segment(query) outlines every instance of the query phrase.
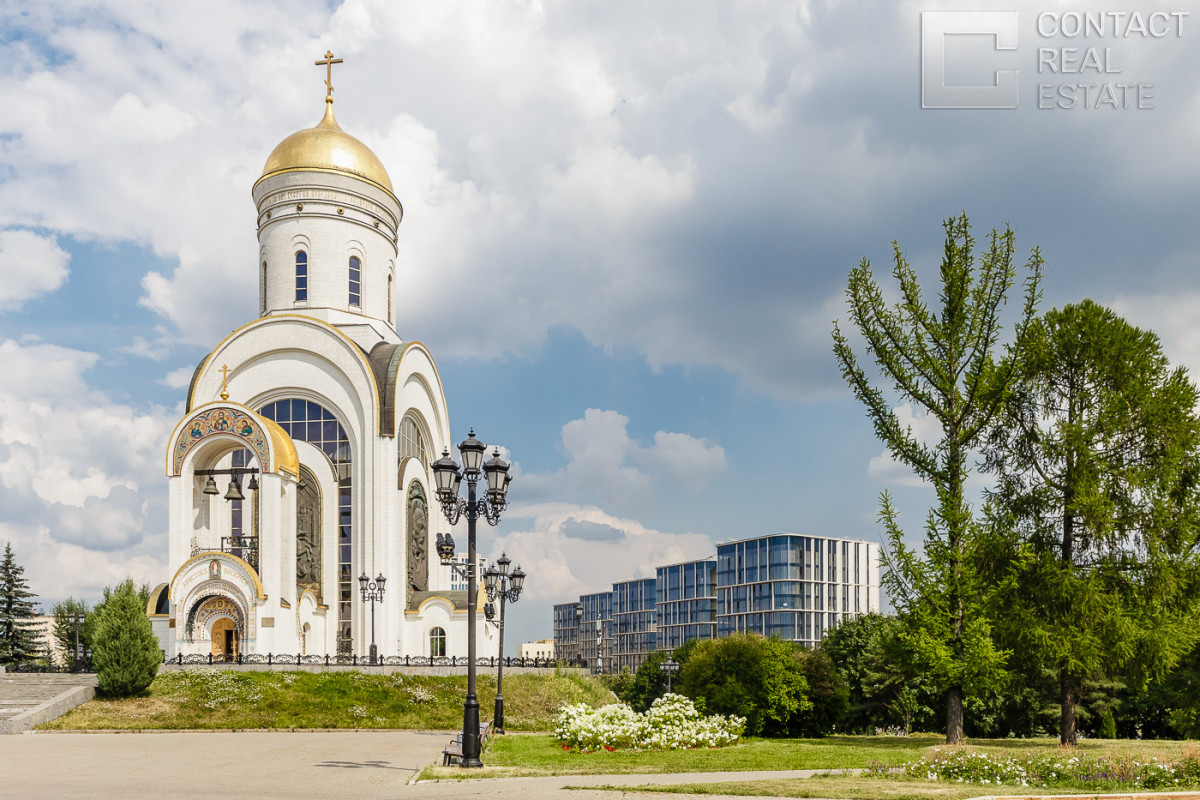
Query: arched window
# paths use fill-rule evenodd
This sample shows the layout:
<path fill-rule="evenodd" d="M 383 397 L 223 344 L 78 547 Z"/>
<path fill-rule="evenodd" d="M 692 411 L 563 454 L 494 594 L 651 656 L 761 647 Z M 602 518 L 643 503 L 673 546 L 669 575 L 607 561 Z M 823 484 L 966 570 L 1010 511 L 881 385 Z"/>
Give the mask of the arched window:
<path fill-rule="evenodd" d="M 435 627 L 431 629 L 429 636 L 430 638 L 430 657 L 445 657 L 446 653 L 446 635 L 444 630 L 440 627 Z"/>
<path fill-rule="evenodd" d="M 260 315 L 265 315 L 267 311 L 267 262 L 263 260 L 261 268 L 260 291 Z"/>
<path fill-rule="evenodd" d="M 401 461 L 408 456 L 418 459 L 422 466 L 428 468 L 429 464 L 428 453 L 422 433 L 415 419 L 411 415 L 407 415 L 402 419 L 399 431 L 399 457 Z"/>
<path fill-rule="evenodd" d="M 295 302 L 306 302 L 308 291 L 308 259 L 306 251 L 297 251 L 295 257 Z"/>
<path fill-rule="evenodd" d="M 349 260 L 349 306 L 356 308 L 361 307 L 361 263 L 358 257 L 352 256 Z"/>
<path fill-rule="evenodd" d="M 353 594 L 352 545 L 352 485 L 351 452 L 347 435 L 341 424 L 331 412 L 317 403 L 300 399 L 285 399 L 265 405 L 258 413 L 279 424 L 294 440 L 305 441 L 317 447 L 329 458 L 337 479 L 337 492 L 338 524 L 337 528 L 338 596 L 338 652 L 348 656 L 352 651 L 352 622 L 351 613 Z"/>
<path fill-rule="evenodd" d="M 389 273 L 387 285 L 387 320 L 389 325 L 395 326 L 395 321 L 393 317 L 393 276 Z"/>

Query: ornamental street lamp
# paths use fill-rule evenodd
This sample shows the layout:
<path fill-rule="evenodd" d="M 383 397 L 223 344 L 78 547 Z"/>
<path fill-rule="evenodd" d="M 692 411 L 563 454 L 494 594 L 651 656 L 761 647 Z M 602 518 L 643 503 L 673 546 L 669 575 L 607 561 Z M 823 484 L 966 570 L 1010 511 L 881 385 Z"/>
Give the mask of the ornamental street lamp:
<path fill-rule="evenodd" d="M 386 579 L 381 572 L 373 582 L 364 571 L 359 580 L 363 603 L 371 602 L 371 641 L 369 657 L 369 663 L 373 665 L 377 664 L 377 649 L 375 639 L 375 611 L 374 607 L 376 602 L 382 602 L 385 587 Z"/>
<path fill-rule="evenodd" d="M 509 464 L 500 458 L 498 447 L 491 460 L 482 463 L 487 446 L 475 438 L 473 428 L 468 437 L 458 447 L 463 463 L 462 470 L 446 451 L 432 466 L 437 488 L 437 496 L 444 514 L 452 526 L 465 514 L 468 525 L 468 552 L 465 568 L 454 563 L 454 543 L 451 534 L 438 534 L 436 548 L 442 564 L 450 567 L 468 580 L 468 681 L 464 710 L 461 766 L 482 768 L 478 701 L 476 695 L 476 637 L 477 585 L 476 522 L 481 517 L 494 526 L 498 524 L 501 513 L 506 506 L 506 493 L 511 477 L 508 473 Z M 477 498 L 476 491 L 481 474 L 486 478 L 486 497 Z M 465 477 L 468 487 L 467 500 L 460 500 L 458 496 L 460 484 Z"/>
<path fill-rule="evenodd" d="M 498 733 L 504 733 L 502 682 L 503 673 L 505 612 L 506 602 L 517 602 L 521 593 L 526 575 L 519 566 L 509 575 L 508 570 L 511 561 L 502 551 L 502 556 L 485 573 L 485 583 L 489 606 L 498 596 L 500 601 L 498 626 L 499 630 L 499 660 L 497 682 L 497 691 L 494 708 L 493 727 Z"/>
<path fill-rule="evenodd" d="M 73 657 L 72 672 L 80 672 L 82 664 L 82 650 L 80 644 L 80 635 L 85 623 L 85 615 L 82 613 L 68 613 L 67 619 L 75 635 L 75 645 Z"/>
<path fill-rule="evenodd" d="M 671 685 L 672 677 L 680 671 L 681 665 L 669 655 L 659 666 L 661 672 L 666 675 L 667 681 L 667 693 L 671 693 Z"/>

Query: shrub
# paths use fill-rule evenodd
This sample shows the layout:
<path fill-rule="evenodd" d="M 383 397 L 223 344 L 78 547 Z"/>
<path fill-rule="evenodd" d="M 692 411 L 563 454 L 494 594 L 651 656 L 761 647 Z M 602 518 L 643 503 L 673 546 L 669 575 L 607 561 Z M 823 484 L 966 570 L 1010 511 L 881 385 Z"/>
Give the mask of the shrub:
<path fill-rule="evenodd" d="M 595 709 L 581 703 L 563 708 L 556 722 L 555 734 L 565 746 L 588 752 L 604 749 L 665 750 L 701 747 L 716 747 L 736 742 L 745 728 L 745 718 L 733 716 L 702 716 L 689 698 L 673 693 L 656 699 L 646 713 L 639 714 L 624 704 L 611 704 Z"/>
<path fill-rule="evenodd" d="M 1106 710 L 1103 714 L 1101 720 L 1101 725 L 1099 733 L 1099 738 L 1104 739 L 1116 739 L 1117 735 L 1115 719 L 1112 710 Z"/>
<path fill-rule="evenodd" d="M 132 581 L 128 579 L 117 586 L 100 613 L 96 627 L 93 654 L 93 662 L 97 671 L 99 689 L 104 694 L 115 697 L 125 697 L 140 693 L 149 687 L 157 672 L 161 659 L 161 652 L 145 610 L 145 605 Z"/>
<path fill-rule="evenodd" d="M 1144 762 L 1127 756 L 1098 756 L 1085 753 L 1073 754 L 1069 751 L 993 755 L 959 747 L 943 750 L 935 747 L 932 754 L 902 766 L 908 776 L 929 780 L 943 780 L 970 783 L 1049 787 L 1072 787 L 1164 789 L 1195 785 L 1200 779 L 1200 752 L 1186 750 L 1178 761 L 1171 763 L 1161 762 L 1155 756 Z"/>

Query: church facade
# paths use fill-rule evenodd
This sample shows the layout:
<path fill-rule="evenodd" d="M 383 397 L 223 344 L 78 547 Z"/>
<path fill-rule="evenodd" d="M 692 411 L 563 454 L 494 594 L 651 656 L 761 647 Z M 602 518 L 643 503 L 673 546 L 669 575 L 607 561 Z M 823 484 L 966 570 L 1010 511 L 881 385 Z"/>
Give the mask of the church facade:
<path fill-rule="evenodd" d="M 447 403 L 433 356 L 421 342 L 403 340 L 396 334 L 397 236 L 404 211 L 381 162 L 368 147 L 342 130 L 333 114 L 332 87 L 327 79 L 326 113 L 318 125 L 287 137 L 273 151 L 252 191 L 257 211 L 259 316 L 228 335 L 198 364 L 187 395 L 186 411 L 167 441 L 170 581 L 156 588 L 148 610 L 166 657 L 196 655 L 227 659 L 264 653 L 363 659 L 375 641 L 380 656 L 466 656 L 467 598 L 430 544 L 447 526 L 436 499 L 431 464 L 452 442 Z M 498 650 L 495 632 L 479 615 L 478 656 L 494 656 Z M 386 579 L 381 602 L 367 603 L 359 586 L 361 577 Z"/>

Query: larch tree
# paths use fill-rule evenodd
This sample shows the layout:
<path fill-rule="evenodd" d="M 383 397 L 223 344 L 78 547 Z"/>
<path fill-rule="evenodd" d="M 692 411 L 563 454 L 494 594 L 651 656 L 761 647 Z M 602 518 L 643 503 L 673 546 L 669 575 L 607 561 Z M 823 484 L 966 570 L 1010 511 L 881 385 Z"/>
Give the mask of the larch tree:
<path fill-rule="evenodd" d="M 873 383 L 835 320 L 833 333 L 834 351 L 843 375 L 857 399 L 864 404 L 878 436 L 894 457 L 936 490 L 936 504 L 928 513 L 922 552 L 908 547 L 888 492 L 882 493 L 880 515 L 890 543 L 884 551 L 884 582 L 905 622 L 910 645 L 946 698 L 947 743 L 963 742 L 963 692 L 989 689 L 1002 677 L 1005 655 L 994 647 L 986 611 L 986 588 L 971 565 L 977 522 L 963 492 L 974 454 L 989 435 L 1013 381 L 1011 363 L 1007 367 L 996 353 L 1002 328 L 1001 312 L 1016 278 L 1014 232 L 993 230 L 977 261 L 975 240 L 966 214 L 944 221 L 945 239 L 940 271 L 939 309 L 933 310 L 924 301 L 917 275 L 894 240 L 892 274 L 898 284 L 898 302 L 888 304 L 866 258 L 850 273 L 846 292 L 850 318 L 895 397 L 925 410 L 940 425 L 940 437 L 934 445 L 922 441 L 898 418 L 888 394 Z M 1035 248 L 1026 263 L 1025 300 L 1016 325 L 1018 336 L 1035 313 L 1043 261 Z"/>
<path fill-rule="evenodd" d="M 1199 395 L 1183 368 L 1171 369 L 1155 333 L 1135 328 L 1105 306 L 1086 300 L 1045 313 L 1026 328 L 1012 361 L 1018 382 L 1006 402 L 1005 424 L 994 428 L 985 466 L 999 478 L 992 499 L 996 545 L 983 559 L 1006 589 L 995 616 L 1002 640 L 1058 672 L 1061 743 L 1077 743 L 1077 707 L 1085 680 L 1121 672 L 1136 683 L 1165 675 L 1200 640 L 1197 533 L 1200 528 L 1200 422 L 1195 411 Z"/>

